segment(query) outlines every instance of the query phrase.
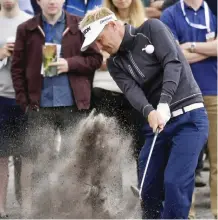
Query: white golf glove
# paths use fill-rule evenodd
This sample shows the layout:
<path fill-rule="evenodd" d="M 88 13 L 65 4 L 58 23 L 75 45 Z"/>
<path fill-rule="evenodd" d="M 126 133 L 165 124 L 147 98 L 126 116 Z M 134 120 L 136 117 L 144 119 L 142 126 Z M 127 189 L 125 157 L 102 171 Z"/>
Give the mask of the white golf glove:
<path fill-rule="evenodd" d="M 171 116 L 171 114 L 169 106 L 167 103 L 161 103 L 159 104 L 158 104 L 157 108 L 157 112 L 159 112 L 163 119 L 165 123 L 165 124 L 170 120 Z"/>

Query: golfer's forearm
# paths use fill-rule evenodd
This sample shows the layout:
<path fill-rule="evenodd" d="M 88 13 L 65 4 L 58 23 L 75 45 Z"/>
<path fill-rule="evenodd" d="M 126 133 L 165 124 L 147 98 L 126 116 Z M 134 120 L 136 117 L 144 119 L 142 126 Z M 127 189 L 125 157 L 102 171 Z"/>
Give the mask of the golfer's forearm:
<path fill-rule="evenodd" d="M 217 56 L 217 39 L 212 41 L 206 42 L 202 42 L 196 43 L 195 52 L 198 53 L 209 56 Z"/>
<path fill-rule="evenodd" d="M 159 103 L 165 103 L 170 104 L 172 100 L 172 98 L 176 92 L 180 79 L 180 77 L 182 69 L 182 64 L 179 62 L 174 61 L 167 64 L 164 69 L 164 75 L 163 79 L 161 95 Z"/>
<path fill-rule="evenodd" d="M 143 91 L 136 82 L 132 78 L 127 75 L 129 74 L 122 73 L 122 72 L 118 70 L 114 70 L 110 68 L 110 64 L 108 64 L 108 67 L 110 74 L 116 83 L 127 99 L 132 106 L 141 113 L 142 113 L 145 118 L 147 118 L 149 113 L 154 109 L 150 103 L 148 101 Z"/>
<path fill-rule="evenodd" d="M 132 106 L 137 110 L 142 113 L 145 118 L 147 118 L 150 112 L 154 110 L 153 106 L 148 102 L 143 92 L 140 90 L 132 92 L 130 89 L 129 91 L 124 93 L 126 97 Z"/>
<path fill-rule="evenodd" d="M 126 97 L 127 99 L 134 108 L 143 114 L 144 117 L 147 118 L 150 112 L 154 109 L 150 103 L 148 101 L 144 93 L 140 87 L 138 86 L 134 80 L 128 80 L 128 82 L 126 81 L 120 80 L 117 78 L 112 76 L 119 87 Z"/>
<path fill-rule="evenodd" d="M 190 64 L 198 62 L 204 60 L 208 58 L 209 57 L 203 54 L 195 53 L 191 53 L 186 50 L 182 50 L 184 54 L 185 57 Z"/>

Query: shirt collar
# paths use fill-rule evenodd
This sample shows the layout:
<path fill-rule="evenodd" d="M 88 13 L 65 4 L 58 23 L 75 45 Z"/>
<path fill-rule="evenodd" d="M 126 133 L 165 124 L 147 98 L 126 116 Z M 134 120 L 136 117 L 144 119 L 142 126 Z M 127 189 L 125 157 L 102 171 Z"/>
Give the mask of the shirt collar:
<path fill-rule="evenodd" d="M 56 23 L 61 23 L 65 22 L 65 14 L 63 10 L 62 13 L 60 17 L 59 18 Z M 42 13 L 42 18 L 43 22 L 46 22 L 47 24 L 47 19 L 46 18 Z"/>
<path fill-rule="evenodd" d="M 124 25 L 125 29 L 124 36 L 119 49 L 120 53 L 122 51 L 127 51 L 132 47 L 135 36 L 135 31 L 136 31 L 134 27 L 128 24 L 125 24 L 125 27 Z"/>
<path fill-rule="evenodd" d="M 185 1 L 184 4 L 185 9 L 192 9 L 193 11 L 193 8 L 187 5 Z M 204 10 L 204 1 L 202 1 L 202 3 L 198 10 L 203 8 Z"/>

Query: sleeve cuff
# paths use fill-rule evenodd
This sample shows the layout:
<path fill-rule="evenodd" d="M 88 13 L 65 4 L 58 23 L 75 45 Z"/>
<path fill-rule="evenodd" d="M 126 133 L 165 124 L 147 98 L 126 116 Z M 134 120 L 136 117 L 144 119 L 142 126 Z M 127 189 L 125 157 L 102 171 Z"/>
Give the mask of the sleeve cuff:
<path fill-rule="evenodd" d="M 171 96 L 167 94 L 161 93 L 161 95 L 159 103 L 165 103 L 170 104 L 172 100 L 172 96 Z"/>
<path fill-rule="evenodd" d="M 148 104 L 150 105 L 146 105 L 143 109 L 143 115 L 146 119 L 147 118 L 150 112 L 154 110 L 155 109 L 151 106 L 153 105 Z"/>
<path fill-rule="evenodd" d="M 68 62 L 69 72 L 73 70 L 75 65 L 73 59 L 71 58 L 66 58 L 67 64 Z"/>

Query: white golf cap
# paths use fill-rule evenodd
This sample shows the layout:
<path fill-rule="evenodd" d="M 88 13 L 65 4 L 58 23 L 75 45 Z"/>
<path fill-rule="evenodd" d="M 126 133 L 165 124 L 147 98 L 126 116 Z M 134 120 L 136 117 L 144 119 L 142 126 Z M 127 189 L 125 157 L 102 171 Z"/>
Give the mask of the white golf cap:
<path fill-rule="evenodd" d="M 98 20 L 93 22 L 86 26 L 81 30 L 85 38 L 84 42 L 81 48 L 81 51 L 85 51 L 96 39 L 100 33 L 101 33 L 104 28 L 110 21 L 114 21 L 117 20 L 115 14 L 111 14 L 111 15 L 104 17 Z"/>

